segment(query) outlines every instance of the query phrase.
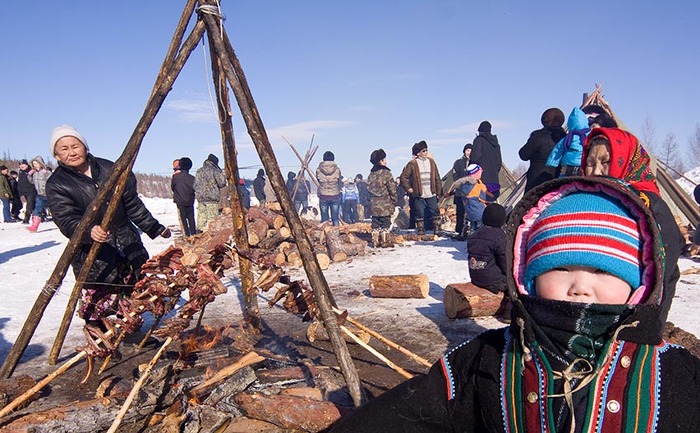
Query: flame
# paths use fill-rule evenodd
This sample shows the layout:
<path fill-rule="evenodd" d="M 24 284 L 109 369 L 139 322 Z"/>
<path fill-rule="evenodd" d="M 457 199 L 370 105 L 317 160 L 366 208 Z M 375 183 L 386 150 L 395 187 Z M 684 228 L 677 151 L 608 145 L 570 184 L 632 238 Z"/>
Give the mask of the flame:
<path fill-rule="evenodd" d="M 194 353 L 209 350 L 217 346 L 222 341 L 222 329 L 215 329 L 208 325 L 204 325 L 198 333 L 193 330 L 187 336 L 182 339 L 181 347 L 183 353 Z"/>

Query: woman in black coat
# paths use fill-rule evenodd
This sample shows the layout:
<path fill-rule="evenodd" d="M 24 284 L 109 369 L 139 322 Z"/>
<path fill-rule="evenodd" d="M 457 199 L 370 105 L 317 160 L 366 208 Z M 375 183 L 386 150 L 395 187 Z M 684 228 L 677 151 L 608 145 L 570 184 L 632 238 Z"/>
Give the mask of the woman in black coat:
<path fill-rule="evenodd" d="M 562 126 L 565 120 L 564 112 L 557 108 L 550 108 L 545 110 L 541 117 L 541 121 L 543 128 L 532 132 L 526 143 L 519 151 L 519 155 L 521 160 L 530 162 L 527 174 L 527 180 L 525 188 L 525 192 L 544 182 L 555 178 L 556 174 L 556 168 L 547 166 L 546 163 L 549 156 L 556 143 L 564 137 L 566 133 Z"/>
<path fill-rule="evenodd" d="M 100 209 L 93 226 L 81 241 L 79 249 L 71 263 L 77 279 L 93 242 L 103 243 L 99 253 L 86 279 L 79 315 L 87 321 L 94 321 L 114 313 L 114 307 L 120 295 L 128 294 L 139 277 L 141 267 L 148 259 L 148 253 L 142 243 L 137 227 L 153 239 L 160 235 L 165 238 L 170 237 L 170 231 L 153 217 L 138 196 L 136 178 L 130 173 L 123 195 L 108 230 L 104 230 L 99 226 L 111 197 L 107 197 Z M 102 185 L 107 181 L 114 164 L 110 161 L 90 155 L 86 139 L 72 127 L 64 125 L 53 130 L 50 143 L 51 152 L 58 161 L 58 167 L 47 181 L 46 192 L 49 206 L 52 211 L 53 219 L 63 235 L 70 238 Z"/>

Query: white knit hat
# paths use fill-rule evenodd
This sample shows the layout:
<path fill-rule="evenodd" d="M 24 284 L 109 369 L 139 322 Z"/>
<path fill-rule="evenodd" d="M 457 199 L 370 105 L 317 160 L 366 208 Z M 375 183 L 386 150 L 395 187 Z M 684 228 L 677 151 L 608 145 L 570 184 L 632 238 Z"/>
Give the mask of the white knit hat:
<path fill-rule="evenodd" d="M 55 148 L 57 141 L 64 137 L 69 136 L 75 137 L 83 143 L 87 151 L 89 152 L 88 144 L 86 140 L 80 132 L 72 126 L 64 124 L 55 128 L 52 132 L 50 140 L 50 144 L 51 156 L 55 155 Z"/>

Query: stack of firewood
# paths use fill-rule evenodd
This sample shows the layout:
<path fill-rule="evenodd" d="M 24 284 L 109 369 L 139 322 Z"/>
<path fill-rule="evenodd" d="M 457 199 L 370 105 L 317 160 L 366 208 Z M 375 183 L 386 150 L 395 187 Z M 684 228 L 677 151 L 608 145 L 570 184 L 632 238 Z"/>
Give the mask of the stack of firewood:
<path fill-rule="evenodd" d="M 245 223 L 251 258 L 260 265 L 271 267 L 302 267 L 302 261 L 292 233 L 283 214 L 270 206 L 252 206 L 245 215 Z M 327 269 L 331 262 L 343 262 L 354 256 L 364 255 L 369 242 L 361 238 L 371 233 L 371 224 L 364 222 L 333 227 L 329 222 L 322 223 L 302 218 L 306 233 L 312 244 L 315 255 L 322 269 Z M 205 232 L 177 242 L 187 256 L 201 257 L 218 245 L 231 243 L 234 220 L 228 209 L 223 214 L 210 222 Z"/>

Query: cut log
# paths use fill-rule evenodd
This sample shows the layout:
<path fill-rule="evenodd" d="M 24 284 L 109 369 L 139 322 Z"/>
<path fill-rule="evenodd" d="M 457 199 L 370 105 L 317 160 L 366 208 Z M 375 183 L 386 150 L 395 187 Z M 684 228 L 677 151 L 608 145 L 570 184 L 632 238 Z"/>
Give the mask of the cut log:
<path fill-rule="evenodd" d="M 385 276 L 375 275 L 370 277 L 369 286 L 370 293 L 373 297 L 392 298 L 426 298 L 429 291 L 429 280 L 427 274 L 414 274 L 412 275 L 383 275 Z"/>
<path fill-rule="evenodd" d="M 332 229 L 326 232 L 326 245 L 328 249 L 328 254 L 330 259 L 334 262 L 339 262 L 347 260 L 347 254 L 344 249 L 343 243 L 338 230 Z"/>
<path fill-rule="evenodd" d="M 321 270 L 325 270 L 328 269 L 331 260 L 327 254 L 323 252 L 316 252 L 315 254 Z"/>
<path fill-rule="evenodd" d="M 261 393 L 246 394 L 242 393 L 235 396 L 235 401 L 247 416 L 253 418 L 272 423 L 280 427 L 297 431 L 315 432 L 324 430 L 340 418 L 340 411 L 333 403 L 326 401 L 319 401 L 309 398 L 297 397 L 286 395 L 265 395 Z"/>
<path fill-rule="evenodd" d="M 294 267 L 300 267 L 304 264 L 299 253 L 295 248 L 295 250 L 291 250 L 286 254 L 287 260 L 288 265 Z"/>
<path fill-rule="evenodd" d="M 503 296 L 502 294 L 495 294 L 485 289 L 479 287 L 470 282 L 466 283 L 456 283 L 450 284 L 445 288 L 444 295 L 444 304 L 447 317 L 451 319 L 476 317 L 493 316 L 499 309 Z"/>
<path fill-rule="evenodd" d="M 247 216 L 248 220 L 251 221 L 262 220 L 266 222 L 269 228 L 279 229 L 281 227 L 285 224 L 285 218 L 281 215 L 268 208 L 256 206 L 252 206 L 249 210 Z"/>
<path fill-rule="evenodd" d="M 264 220 L 260 219 L 248 222 L 247 227 L 248 242 L 251 246 L 255 246 L 259 244 L 267 236 L 268 224 Z"/>

